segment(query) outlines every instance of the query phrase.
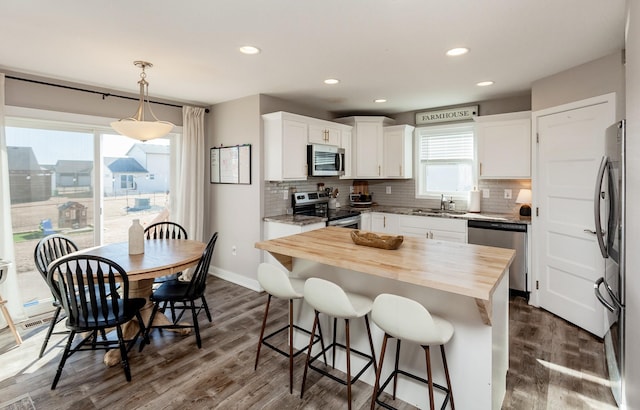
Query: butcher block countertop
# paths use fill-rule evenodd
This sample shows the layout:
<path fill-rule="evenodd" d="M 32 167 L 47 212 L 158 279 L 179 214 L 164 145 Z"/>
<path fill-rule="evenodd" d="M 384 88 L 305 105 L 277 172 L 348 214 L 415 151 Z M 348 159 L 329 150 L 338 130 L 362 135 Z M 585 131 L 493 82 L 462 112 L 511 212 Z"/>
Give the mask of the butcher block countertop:
<path fill-rule="evenodd" d="M 386 250 L 353 244 L 350 235 L 351 229 L 335 227 L 328 227 L 321 229 L 256 243 L 255 247 L 269 252 L 288 269 L 292 270 L 294 257 L 364 273 L 474 298 L 485 323 L 491 324 L 491 301 L 494 289 L 507 272 L 515 254 L 514 250 L 405 236 L 402 245 L 396 250 Z"/>

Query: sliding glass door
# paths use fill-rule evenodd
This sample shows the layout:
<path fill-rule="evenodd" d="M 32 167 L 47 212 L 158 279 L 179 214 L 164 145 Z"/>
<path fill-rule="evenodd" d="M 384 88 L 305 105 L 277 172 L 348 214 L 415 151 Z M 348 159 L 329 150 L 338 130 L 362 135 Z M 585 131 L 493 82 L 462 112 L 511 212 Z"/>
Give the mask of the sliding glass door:
<path fill-rule="evenodd" d="M 81 248 L 107 243 L 125 241 L 132 219 L 139 219 L 143 225 L 170 218 L 168 206 L 170 177 L 170 148 L 168 139 L 143 143 L 118 135 L 106 128 L 93 128 L 64 123 L 29 121 L 8 118 L 6 128 L 13 236 L 15 245 L 15 263 L 22 300 L 27 315 L 32 317 L 52 310 L 50 290 L 34 266 L 33 253 L 38 240 L 50 234 L 58 233 L 68 236 Z"/>

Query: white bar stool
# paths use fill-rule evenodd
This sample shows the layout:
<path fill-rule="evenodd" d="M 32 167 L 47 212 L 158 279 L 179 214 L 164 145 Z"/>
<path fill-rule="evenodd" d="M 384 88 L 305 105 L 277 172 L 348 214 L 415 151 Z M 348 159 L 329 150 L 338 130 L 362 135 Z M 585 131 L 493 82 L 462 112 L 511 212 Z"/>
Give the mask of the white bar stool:
<path fill-rule="evenodd" d="M 372 318 L 375 324 L 385 332 L 376 377 L 371 405 L 371 410 L 375 408 L 376 403 L 388 409 L 395 409 L 389 405 L 379 400 L 379 397 L 393 377 L 394 381 L 393 397 L 395 401 L 397 382 L 397 375 L 401 374 L 428 385 L 431 410 L 434 410 L 434 403 L 433 386 L 446 393 L 441 409 L 445 408 L 450 399 L 451 408 L 455 409 L 448 368 L 445 353 L 444 346 L 452 337 L 454 329 L 451 323 L 437 316 L 430 314 L 426 308 L 416 301 L 400 296 L 388 294 L 380 294 L 374 301 L 372 309 Z M 398 368 L 401 340 L 405 340 L 419 344 L 426 351 L 427 379 L 421 378 L 402 370 Z M 429 345 L 439 345 L 447 383 L 447 388 L 437 384 L 433 383 Z M 387 342 L 389 338 L 397 338 L 397 343 L 394 370 L 380 388 L 380 379 Z"/>
<path fill-rule="evenodd" d="M 254 371 L 257 370 L 261 347 L 263 344 L 281 354 L 289 358 L 289 381 L 290 393 L 292 393 L 293 377 L 293 359 L 305 350 L 300 350 L 294 354 L 293 351 L 293 330 L 296 329 L 305 333 L 311 335 L 309 331 L 293 324 L 293 302 L 294 300 L 303 298 L 303 289 L 305 281 L 302 279 L 289 278 L 286 273 L 274 265 L 267 263 L 261 263 L 258 268 L 257 278 L 260 284 L 268 294 L 268 297 L 262 324 L 255 362 Z M 283 299 L 289 301 L 289 323 L 283 327 L 265 337 L 264 334 L 269 310 L 270 302 L 272 297 Z M 289 351 L 285 352 L 267 341 L 267 340 L 285 330 L 289 330 Z M 321 342 L 324 352 L 324 346 L 321 335 L 321 330 L 319 330 L 320 335 L 313 343 Z"/>
<path fill-rule="evenodd" d="M 309 344 L 301 391 L 301 398 L 303 397 L 308 367 L 342 384 L 347 386 L 348 409 L 351 409 L 351 385 L 356 382 L 371 364 L 376 368 L 375 354 L 367 315 L 371 310 L 373 304 L 372 300 L 364 296 L 346 292 L 339 286 L 329 281 L 317 278 L 308 278 L 304 286 L 304 297 L 306 302 L 315 309 L 315 317 L 311 333 L 312 337 Z M 332 344 L 323 349 L 323 353 L 331 347 L 333 351 L 333 363 L 335 368 L 335 351 L 336 345 L 346 350 L 347 377 L 345 381 L 312 364 L 321 354 L 311 357 L 311 349 L 316 326 L 319 326 L 319 312 L 334 318 L 334 331 Z M 350 347 L 349 319 L 364 317 L 371 351 L 371 356 Z M 361 370 L 351 379 L 351 352 L 368 360 Z M 337 343 L 335 325 L 338 317 L 345 320 L 345 344 Z"/>

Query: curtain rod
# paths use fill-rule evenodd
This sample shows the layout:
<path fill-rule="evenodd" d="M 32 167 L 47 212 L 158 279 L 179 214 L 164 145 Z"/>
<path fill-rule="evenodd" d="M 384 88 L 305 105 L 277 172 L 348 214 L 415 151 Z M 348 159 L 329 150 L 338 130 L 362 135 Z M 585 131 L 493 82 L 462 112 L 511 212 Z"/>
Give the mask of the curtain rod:
<path fill-rule="evenodd" d="M 43 81 L 29 79 L 17 77 L 9 75 L 5 75 L 5 78 L 21 81 L 37 84 L 61 88 L 71 90 L 84 92 L 88 93 L 101 95 L 103 100 L 108 97 L 115 97 L 129 100 L 138 101 L 140 99 L 132 97 L 109 93 L 86 89 L 64 85 L 45 82 Z M 151 103 L 178 108 L 183 108 L 183 106 L 174 104 L 150 100 L 148 101 Z M 209 109 L 205 107 L 205 112 L 209 113 Z"/>

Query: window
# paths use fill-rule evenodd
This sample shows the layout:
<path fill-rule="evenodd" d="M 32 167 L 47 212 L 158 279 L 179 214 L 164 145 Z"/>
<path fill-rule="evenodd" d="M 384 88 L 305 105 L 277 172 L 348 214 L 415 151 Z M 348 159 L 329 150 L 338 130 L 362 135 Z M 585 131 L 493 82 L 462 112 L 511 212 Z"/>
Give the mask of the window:
<path fill-rule="evenodd" d="M 121 179 L 120 186 L 121 189 L 135 189 L 134 184 L 134 176 L 132 175 L 121 175 L 120 178 Z"/>
<path fill-rule="evenodd" d="M 116 134 L 107 126 L 73 122 L 75 117 L 82 121 L 86 118 L 54 114 L 63 117 L 59 121 L 22 118 L 20 109 L 11 108 L 15 117 L 7 116 L 5 129 L 8 158 L 8 172 L 17 280 L 20 291 L 19 297 L 28 316 L 35 316 L 53 310 L 51 291 L 34 266 L 33 250 L 41 238 L 54 232 L 70 237 L 81 249 L 99 244 L 126 241 L 131 219 L 139 219 L 142 224 L 149 224 L 157 220 L 169 219 L 170 147 L 168 139 L 159 139 L 143 143 Z M 144 167 L 134 158 L 136 146 L 155 159 Z M 147 172 L 155 176 L 155 184 L 145 184 Z M 122 192 L 117 189 L 122 182 L 128 188 Z M 43 117 L 54 116 L 43 111 Z"/>
<path fill-rule="evenodd" d="M 475 151 L 474 147 L 475 141 L 473 124 L 467 124 L 423 127 L 417 129 L 417 141 L 418 147 L 417 151 L 418 173 L 416 180 L 416 198 L 423 198 L 444 195 L 466 198 L 467 192 L 472 190 L 475 183 Z"/>

